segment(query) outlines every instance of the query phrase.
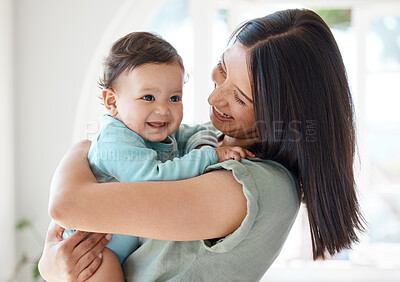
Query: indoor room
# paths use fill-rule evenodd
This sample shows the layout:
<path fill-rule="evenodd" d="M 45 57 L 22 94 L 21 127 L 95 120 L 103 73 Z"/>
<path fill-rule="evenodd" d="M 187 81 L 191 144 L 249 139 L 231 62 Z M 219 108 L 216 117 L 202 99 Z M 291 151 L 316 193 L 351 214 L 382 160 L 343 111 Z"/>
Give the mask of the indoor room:
<path fill-rule="evenodd" d="M 399 105 L 400 101 L 398 82 L 400 78 L 400 0 L 151 0 L 147 1 L 131 0 L 72 0 L 68 1 L 52 0 L 1 0 L 0 5 L 0 77 L 2 88 L 1 98 L 5 106 L 1 111 L 0 166 L 0 177 L 3 181 L 0 191 L 0 223 L 3 230 L 0 235 L 0 281 L 43 281 L 37 268 L 50 221 L 49 208 L 50 187 L 55 170 L 68 149 L 75 143 L 84 139 L 92 140 L 101 128 L 100 119 L 105 110 L 100 97 L 99 79 L 102 75 L 104 58 L 116 40 L 133 31 L 144 31 L 156 33 L 169 42 L 178 52 L 184 64 L 185 75 L 182 123 L 191 125 L 208 123 L 210 119 L 210 106 L 206 99 L 217 85 L 211 79 L 212 70 L 221 61 L 221 56 L 230 46 L 228 40 L 236 28 L 244 21 L 288 9 L 309 9 L 318 14 L 329 26 L 340 50 L 346 70 L 352 99 L 354 103 L 356 148 L 353 167 L 357 193 L 361 211 L 365 219 L 366 232 L 358 234 L 360 241 L 353 246 L 323 260 L 313 261 L 312 242 L 306 206 L 301 204 L 294 223 L 279 255 L 260 281 L 267 282 L 290 281 L 349 281 L 369 282 L 400 281 L 400 125 Z M 319 130 L 318 125 L 308 127 L 310 135 Z M 104 207 L 98 205 L 93 215 Z"/>

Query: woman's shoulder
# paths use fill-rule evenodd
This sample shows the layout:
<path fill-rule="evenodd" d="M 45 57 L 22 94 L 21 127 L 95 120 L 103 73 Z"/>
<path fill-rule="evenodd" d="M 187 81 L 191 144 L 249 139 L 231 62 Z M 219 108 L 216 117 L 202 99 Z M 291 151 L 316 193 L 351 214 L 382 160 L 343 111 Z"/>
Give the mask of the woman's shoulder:
<path fill-rule="evenodd" d="M 292 173 L 279 163 L 269 160 L 256 159 L 256 160 L 243 162 L 252 179 L 254 182 L 254 189 L 257 190 L 258 196 L 258 202 L 259 210 L 258 215 L 260 219 L 270 226 L 276 226 L 278 229 L 281 222 L 286 222 L 288 226 L 280 226 L 282 229 L 289 228 L 289 229 L 297 215 L 300 204 L 299 185 Z"/>
<path fill-rule="evenodd" d="M 273 195 L 270 194 L 269 197 L 274 196 L 290 196 L 294 202 L 298 202 L 298 183 L 295 179 L 292 173 L 291 173 L 281 164 L 271 160 L 265 160 L 257 158 L 250 158 L 248 159 L 243 159 L 239 162 L 231 160 L 213 165 L 207 168 L 207 171 L 222 169 L 230 170 L 237 181 L 243 185 L 246 190 L 251 190 L 263 194 L 267 194 L 273 192 Z"/>
<path fill-rule="evenodd" d="M 276 233 L 280 233 L 284 238 L 296 218 L 300 204 L 300 199 L 298 195 L 298 186 L 297 182 L 291 173 L 282 165 L 273 161 L 254 158 L 251 159 L 244 159 L 240 162 L 231 160 L 208 167 L 208 170 L 222 169 L 231 170 L 236 181 L 242 185 L 243 193 L 247 201 L 247 214 L 239 230 L 244 228 L 254 232 L 257 228 L 262 234 L 266 225 L 274 228 Z"/>
<path fill-rule="evenodd" d="M 242 163 L 245 167 L 256 183 L 259 190 L 263 191 L 270 190 L 274 191 L 276 193 L 288 193 L 291 195 L 295 196 L 296 200 L 300 199 L 298 193 L 299 189 L 298 182 L 290 171 L 280 163 L 270 160 L 264 160 L 256 158 L 251 160 L 244 160 Z"/>
<path fill-rule="evenodd" d="M 234 277 L 239 281 L 254 281 L 259 280 L 278 255 L 286 239 L 298 213 L 300 202 L 297 191 L 297 184 L 291 173 L 279 163 L 258 159 L 245 159 L 240 162 L 231 160 L 211 166 L 208 170 L 225 169 L 231 171 L 236 181 L 240 183 L 247 201 L 247 213 L 240 226 L 233 232 L 227 236 L 218 240 L 204 240 L 202 246 L 205 253 L 197 258 L 197 263 L 187 273 L 186 281 L 193 281 L 196 273 L 195 266 L 206 265 L 212 266 L 222 260 L 231 262 L 214 272 L 210 270 L 207 275 L 211 277 L 220 277 L 222 272 L 227 277 Z"/>
<path fill-rule="evenodd" d="M 247 214 L 245 219 L 242 224 L 241 228 L 247 225 L 249 229 L 253 229 L 255 221 L 265 222 L 259 226 L 267 225 L 274 226 L 278 229 L 283 228 L 285 234 L 287 228 L 291 226 L 298 212 L 300 204 L 300 199 L 298 195 L 298 186 L 297 182 L 291 173 L 282 165 L 273 161 L 253 158 L 251 159 L 244 159 L 240 162 L 230 160 L 208 167 L 207 171 L 222 169 L 231 170 L 236 181 L 242 185 L 243 193 L 247 201 Z M 283 226 L 282 222 L 286 222 L 288 226 Z"/>

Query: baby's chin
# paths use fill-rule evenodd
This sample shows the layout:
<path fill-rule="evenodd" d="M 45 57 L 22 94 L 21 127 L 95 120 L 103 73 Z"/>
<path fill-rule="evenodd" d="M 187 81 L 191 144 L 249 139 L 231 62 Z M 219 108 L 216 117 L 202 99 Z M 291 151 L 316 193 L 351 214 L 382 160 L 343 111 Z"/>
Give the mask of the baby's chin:
<path fill-rule="evenodd" d="M 143 138 L 146 139 L 146 140 L 151 142 L 155 142 L 169 144 L 171 143 L 171 139 L 167 137 L 163 139 L 149 139 Z"/>
<path fill-rule="evenodd" d="M 162 134 L 142 134 L 144 135 L 139 134 L 142 138 L 148 141 L 155 142 L 165 142 L 170 134 L 166 133 Z"/>

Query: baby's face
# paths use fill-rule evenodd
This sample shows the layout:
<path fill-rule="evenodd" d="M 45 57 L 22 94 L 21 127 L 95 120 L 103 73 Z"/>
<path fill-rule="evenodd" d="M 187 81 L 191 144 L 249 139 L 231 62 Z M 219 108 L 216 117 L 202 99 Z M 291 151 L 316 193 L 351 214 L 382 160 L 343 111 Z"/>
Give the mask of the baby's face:
<path fill-rule="evenodd" d="M 117 78 L 114 89 L 116 93 L 116 105 L 118 112 L 120 118 L 125 125 L 145 139 L 151 141 L 157 142 L 162 141 L 169 135 L 175 132 L 180 125 L 183 115 L 182 91 L 184 80 L 184 74 L 182 68 L 176 64 L 163 64 L 149 63 L 136 68 L 132 72 L 122 74 Z"/>

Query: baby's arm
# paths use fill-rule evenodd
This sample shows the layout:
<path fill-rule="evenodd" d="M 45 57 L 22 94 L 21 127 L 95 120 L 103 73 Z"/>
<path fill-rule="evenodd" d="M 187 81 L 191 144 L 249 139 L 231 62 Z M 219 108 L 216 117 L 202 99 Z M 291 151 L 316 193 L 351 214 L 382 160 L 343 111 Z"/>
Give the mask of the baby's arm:
<path fill-rule="evenodd" d="M 198 149 L 206 145 L 213 146 L 218 158 L 218 162 L 222 162 L 227 160 L 232 159 L 239 161 L 242 158 L 246 158 L 246 156 L 255 157 L 255 155 L 249 151 L 240 147 L 234 146 L 228 147 L 218 148 L 217 136 L 214 130 L 209 129 L 206 125 L 198 124 L 200 125 L 190 125 L 182 124 L 177 131 L 175 135 L 178 144 L 178 148 L 182 148 L 185 154 L 189 152 L 194 149 Z"/>
<path fill-rule="evenodd" d="M 215 132 L 207 127 L 206 125 L 200 124 L 193 125 L 181 124 L 178 130 L 173 134 L 175 137 L 178 145 L 178 149 L 181 154 L 184 155 L 188 153 L 193 149 L 197 149 L 201 146 L 208 145 L 214 147 L 218 147 L 218 143 L 217 136 Z"/>
<path fill-rule="evenodd" d="M 202 174 L 207 166 L 218 163 L 218 157 L 213 148 L 209 146 L 205 146 L 198 150 L 193 150 L 184 156 L 163 162 L 158 159 L 158 153 L 162 153 L 147 147 L 149 145 L 140 136 L 126 127 L 116 123 L 105 126 L 98 136 L 93 142 L 89 154 L 89 160 L 93 171 L 110 178 L 114 178 L 120 182 L 129 182 L 159 180 L 176 180 L 190 178 Z M 190 141 L 191 144 L 196 144 L 196 141 Z M 180 141 L 176 140 L 179 146 Z M 211 139 L 216 141 L 216 138 Z"/>
<path fill-rule="evenodd" d="M 98 143 L 96 150 L 97 157 L 92 157 L 90 161 L 92 166 L 103 174 L 111 176 L 121 182 L 126 182 L 149 181 L 156 180 L 160 181 L 177 180 L 189 178 L 202 174 L 207 167 L 218 162 L 218 155 L 212 147 L 208 146 L 204 146 L 197 150 L 193 150 L 184 156 L 163 162 L 158 160 L 156 151 L 146 147 L 144 143 L 136 142 L 117 142 L 112 144 L 102 143 Z"/>
<path fill-rule="evenodd" d="M 210 146 L 204 146 L 199 149 L 193 150 L 182 156 L 163 162 L 157 159 L 157 152 L 150 148 L 147 148 L 143 139 L 138 135 L 126 127 L 112 126 L 105 127 L 97 139 L 93 143 L 89 155 L 89 157 L 92 167 L 103 174 L 114 178 L 121 182 L 145 181 L 160 180 L 166 181 L 171 180 L 179 180 L 194 177 L 202 174 L 207 167 L 220 161 L 231 159 L 239 159 L 246 156 L 245 151 L 239 147 L 225 148 L 219 148 L 215 149 Z M 184 143 L 186 147 L 202 144 L 203 138 L 198 138 L 194 139 L 190 137 L 188 138 L 175 139 L 178 145 Z M 215 134 L 209 134 L 202 130 L 202 136 L 208 136 L 203 143 L 216 145 L 217 147 Z M 190 135 L 180 130 L 179 137 Z M 193 133 L 192 129 L 189 133 Z"/>

